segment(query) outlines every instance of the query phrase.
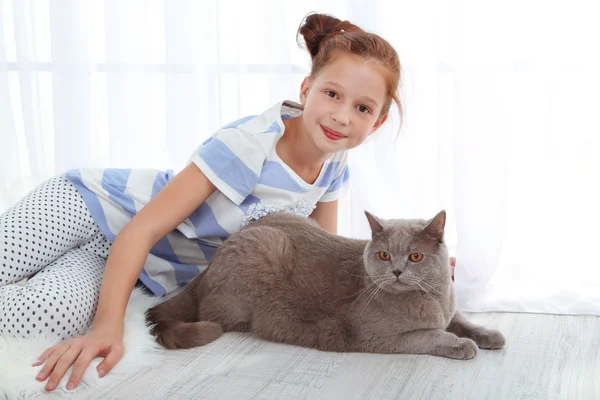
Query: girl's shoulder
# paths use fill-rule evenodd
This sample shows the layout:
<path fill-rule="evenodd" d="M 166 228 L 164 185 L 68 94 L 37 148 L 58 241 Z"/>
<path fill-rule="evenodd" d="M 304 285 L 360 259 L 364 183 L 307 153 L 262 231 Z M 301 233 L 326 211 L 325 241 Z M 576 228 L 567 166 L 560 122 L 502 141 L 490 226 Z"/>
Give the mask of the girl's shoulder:
<path fill-rule="evenodd" d="M 261 114 L 255 115 L 250 115 L 239 119 L 225 125 L 215 132 L 204 144 L 214 139 L 230 141 L 230 146 L 240 146 L 246 150 L 253 147 L 260 148 L 263 155 L 268 155 L 272 150 L 282 135 L 284 130 L 283 120 L 302 114 L 302 106 L 294 102 L 288 100 L 277 103 Z"/>
<path fill-rule="evenodd" d="M 224 126 L 216 132 L 194 151 L 188 161 L 196 164 L 200 169 L 217 188 L 235 203 L 239 205 L 252 191 L 260 178 L 266 159 L 283 133 L 282 111 L 288 112 L 282 101 L 261 114 L 245 117 Z"/>

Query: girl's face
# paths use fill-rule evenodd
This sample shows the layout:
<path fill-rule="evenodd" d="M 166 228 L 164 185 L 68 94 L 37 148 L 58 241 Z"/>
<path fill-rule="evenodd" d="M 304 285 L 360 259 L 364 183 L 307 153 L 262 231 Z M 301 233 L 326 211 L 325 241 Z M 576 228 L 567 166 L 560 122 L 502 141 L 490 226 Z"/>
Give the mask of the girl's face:
<path fill-rule="evenodd" d="M 337 54 L 329 64 L 322 68 L 316 76 L 305 78 L 301 88 L 300 99 L 305 108 L 302 117 L 303 127 L 319 150 L 325 153 L 332 153 L 357 147 L 385 121 L 387 116 L 379 117 L 386 98 L 386 86 L 383 76 L 384 68 L 376 63 L 367 61 L 363 57 L 348 53 Z"/>

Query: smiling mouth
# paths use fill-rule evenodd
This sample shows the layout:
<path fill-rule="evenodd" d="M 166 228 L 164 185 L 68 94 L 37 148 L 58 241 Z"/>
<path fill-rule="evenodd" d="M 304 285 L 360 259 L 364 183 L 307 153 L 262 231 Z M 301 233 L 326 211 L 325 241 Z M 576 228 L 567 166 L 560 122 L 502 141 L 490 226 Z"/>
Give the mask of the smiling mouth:
<path fill-rule="evenodd" d="M 329 139 L 334 140 L 338 140 L 346 138 L 346 136 L 338 132 L 325 127 L 322 125 L 320 125 L 323 132 Z"/>

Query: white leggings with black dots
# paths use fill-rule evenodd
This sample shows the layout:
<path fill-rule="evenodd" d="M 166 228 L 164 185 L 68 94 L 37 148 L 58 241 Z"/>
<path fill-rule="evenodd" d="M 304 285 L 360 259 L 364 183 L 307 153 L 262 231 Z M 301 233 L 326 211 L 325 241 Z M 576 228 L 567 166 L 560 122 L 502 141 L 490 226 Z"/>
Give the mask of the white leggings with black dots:
<path fill-rule="evenodd" d="M 49 179 L 0 216 L 0 336 L 29 337 L 45 334 L 63 339 L 83 334 L 91 323 L 96 309 L 102 277 L 110 244 L 93 220 L 78 190 L 62 175 Z M 16 284 L 25 278 L 29 278 L 24 286 Z"/>

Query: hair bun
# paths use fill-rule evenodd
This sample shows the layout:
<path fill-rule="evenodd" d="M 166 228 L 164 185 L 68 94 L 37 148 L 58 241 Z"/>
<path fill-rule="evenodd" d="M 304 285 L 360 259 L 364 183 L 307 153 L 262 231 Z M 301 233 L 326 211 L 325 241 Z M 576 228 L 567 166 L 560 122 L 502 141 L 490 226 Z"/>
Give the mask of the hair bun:
<path fill-rule="evenodd" d="M 298 31 L 298 39 L 301 34 L 304 39 L 305 47 L 306 47 L 312 59 L 314 59 L 318 53 L 321 45 L 325 39 L 332 34 L 343 32 L 360 31 L 363 30 L 347 21 L 343 21 L 330 15 L 325 14 L 311 13 L 305 18 Z"/>

